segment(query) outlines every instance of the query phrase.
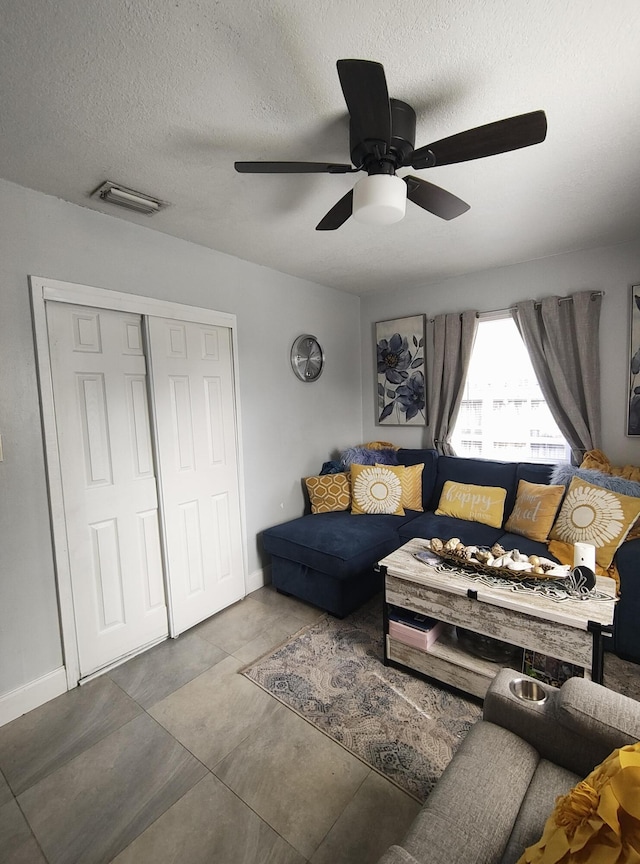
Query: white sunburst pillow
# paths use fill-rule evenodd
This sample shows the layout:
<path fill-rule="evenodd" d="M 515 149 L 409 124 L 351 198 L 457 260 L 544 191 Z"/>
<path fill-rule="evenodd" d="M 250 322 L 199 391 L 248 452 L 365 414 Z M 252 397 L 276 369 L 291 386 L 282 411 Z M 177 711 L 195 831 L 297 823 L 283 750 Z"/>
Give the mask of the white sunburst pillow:
<path fill-rule="evenodd" d="M 351 464 L 351 487 L 352 495 L 351 510 L 352 514 L 380 514 L 405 515 L 402 503 L 402 484 L 397 474 L 389 466 L 367 466 Z"/>
<path fill-rule="evenodd" d="M 550 539 L 571 543 L 585 542 L 596 546 L 596 563 L 605 569 L 609 567 L 617 550 L 640 515 L 640 499 L 616 493 L 575 477 L 570 484 L 565 498 L 550 535 Z"/>

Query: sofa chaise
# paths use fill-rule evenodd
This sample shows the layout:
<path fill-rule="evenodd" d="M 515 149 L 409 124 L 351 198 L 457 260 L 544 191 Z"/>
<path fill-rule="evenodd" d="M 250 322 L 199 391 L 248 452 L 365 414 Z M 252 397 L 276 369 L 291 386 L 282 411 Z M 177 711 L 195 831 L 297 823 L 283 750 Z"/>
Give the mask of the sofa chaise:
<path fill-rule="evenodd" d="M 516 864 L 526 848 L 539 842 L 557 796 L 564 796 L 617 749 L 640 741 L 640 703 L 582 678 L 571 678 L 558 689 L 536 682 L 547 696 L 542 704 L 520 701 L 509 687 L 517 678 L 534 681 L 505 668 L 495 677 L 485 697 L 482 718 L 471 728 L 400 844 L 391 846 L 377 864 Z M 583 800 L 579 814 L 588 842 L 577 860 L 618 860 L 614 854 L 618 838 L 595 815 L 588 825 Z M 636 818 L 620 822 L 629 833 L 633 830 L 636 843 L 640 821 Z M 559 831 L 571 835 L 571 817 Z M 603 858 L 597 854 L 600 842 L 605 846 Z"/>
<path fill-rule="evenodd" d="M 490 547 L 498 541 L 506 550 L 517 549 L 527 555 L 535 554 L 558 560 L 548 552 L 546 543 L 506 531 L 505 527 L 512 511 L 521 479 L 533 484 L 549 484 L 553 466 L 547 464 L 503 462 L 473 458 L 441 456 L 433 449 L 402 449 L 397 450 L 397 460 L 400 466 L 424 465 L 422 473 L 422 511 L 405 509 L 405 515 L 353 515 L 348 510 L 308 514 L 263 531 L 263 547 L 271 556 L 273 585 L 276 589 L 317 606 L 339 617 L 344 617 L 382 589 L 382 577 L 376 570 L 377 562 L 412 538 L 460 538 L 462 543 Z M 616 610 L 612 648 L 621 657 L 640 663 L 640 638 L 636 624 L 640 619 L 640 539 L 625 542 L 618 550 L 615 559 L 620 576 L 621 594 Z M 436 513 L 446 481 L 506 489 L 503 518 L 499 527 Z"/>

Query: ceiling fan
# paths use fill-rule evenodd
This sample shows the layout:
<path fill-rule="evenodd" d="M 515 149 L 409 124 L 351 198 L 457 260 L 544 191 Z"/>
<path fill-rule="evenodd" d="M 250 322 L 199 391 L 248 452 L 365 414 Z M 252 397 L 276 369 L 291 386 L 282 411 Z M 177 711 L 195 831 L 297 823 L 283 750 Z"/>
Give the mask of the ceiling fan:
<path fill-rule="evenodd" d="M 350 117 L 350 154 L 353 165 L 309 162 L 235 162 L 236 171 L 244 173 L 347 173 L 366 171 L 368 176 L 362 179 L 332 207 L 317 226 L 315 230 L 336 230 L 352 215 L 359 221 L 387 225 L 403 218 L 407 199 L 440 218 L 450 220 L 467 211 L 470 205 L 448 191 L 412 175 L 397 177 L 396 170 L 409 166 L 416 170 L 473 160 L 541 143 L 546 137 L 547 125 L 545 113 L 540 110 L 502 120 L 465 131 L 414 150 L 416 115 L 410 104 L 389 97 L 383 65 L 376 62 L 353 59 L 337 60 L 338 74 Z"/>

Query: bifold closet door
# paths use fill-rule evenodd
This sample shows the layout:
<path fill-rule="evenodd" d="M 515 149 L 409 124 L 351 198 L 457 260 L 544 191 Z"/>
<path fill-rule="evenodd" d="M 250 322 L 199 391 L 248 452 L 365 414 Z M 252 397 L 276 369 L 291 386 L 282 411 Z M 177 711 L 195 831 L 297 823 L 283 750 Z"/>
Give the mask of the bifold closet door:
<path fill-rule="evenodd" d="M 149 423 L 147 377 L 140 316 L 49 301 L 46 308 L 67 539 L 81 677 L 86 676 L 168 635 L 168 628 L 159 531 L 157 491 Z"/>
<path fill-rule="evenodd" d="M 147 321 L 153 407 L 161 493 L 170 609 L 171 634 L 175 636 L 244 596 L 245 590 L 238 466 L 231 329 L 224 327 L 151 317 Z"/>

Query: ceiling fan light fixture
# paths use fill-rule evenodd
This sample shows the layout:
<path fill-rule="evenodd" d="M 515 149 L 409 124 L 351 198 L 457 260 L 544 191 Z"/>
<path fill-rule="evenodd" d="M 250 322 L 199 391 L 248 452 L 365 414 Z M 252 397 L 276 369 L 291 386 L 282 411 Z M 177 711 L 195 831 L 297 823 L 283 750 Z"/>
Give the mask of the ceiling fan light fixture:
<path fill-rule="evenodd" d="M 92 197 L 99 197 L 100 199 L 146 215 L 153 215 L 166 206 L 166 202 L 160 200 L 112 182 L 113 181 L 106 181 L 92 193 Z"/>
<path fill-rule="evenodd" d="M 353 218 L 363 223 L 378 225 L 385 225 L 394 223 L 403 219 L 406 209 L 407 187 L 404 181 L 395 175 L 383 174 L 374 174 L 363 178 L 356 183 L 353 190 Z"/>

